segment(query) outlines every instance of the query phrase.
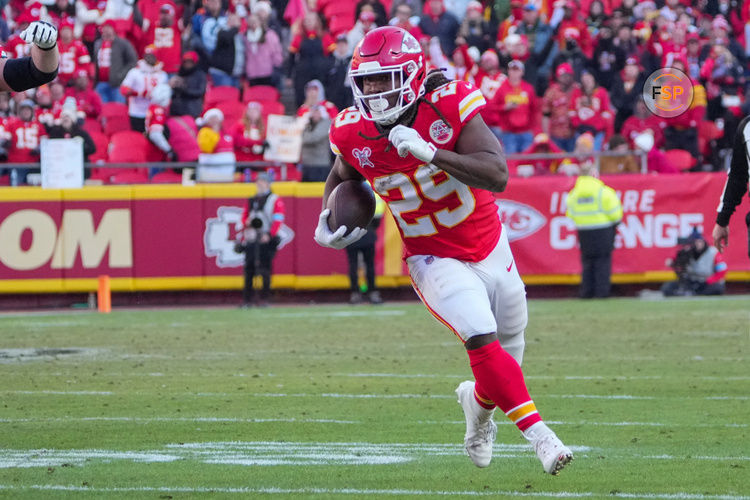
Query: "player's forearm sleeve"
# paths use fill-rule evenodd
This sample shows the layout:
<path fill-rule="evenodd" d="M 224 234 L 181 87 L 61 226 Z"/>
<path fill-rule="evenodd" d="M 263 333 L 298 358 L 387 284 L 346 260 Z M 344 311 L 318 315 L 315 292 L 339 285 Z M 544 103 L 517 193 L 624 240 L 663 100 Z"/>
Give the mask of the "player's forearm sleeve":
<path fill-rule="evenodd" d="M 10 59 L 6 60 L 3 70 L 3 77 L 7 85 L 14 91 L 18 92 L 37 87 L 50 82 L 57 76 L 58 70 L 56 69 L 52 72 L 48 73 L 40 71 L 34 64 L 31 57 L 22 57 L 24 58 Z"/>
<path fill-rule="evenodd" d="M 748 187 L 749 173 L 750 166 L 749 164 L 745 128 L 750 136 L 750 117 L 746 117 L 739 125 L 736 133 L 733 148 L 733 154 L 730 168 L 727 179 L 718 209 L 718 213 L 716 218 L 716 222 L 719 226 L 726 227 L 729 223 L 731 216 L 741 201 Z"/>

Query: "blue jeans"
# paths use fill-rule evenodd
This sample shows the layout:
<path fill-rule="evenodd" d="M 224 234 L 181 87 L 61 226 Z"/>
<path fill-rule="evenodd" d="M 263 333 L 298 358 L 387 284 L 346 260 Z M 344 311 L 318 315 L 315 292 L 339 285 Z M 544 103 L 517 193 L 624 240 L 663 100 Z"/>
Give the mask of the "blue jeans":
<path fill-rule="evenodd" d="M 576 137 L 575 136 L 565 139 L 563 138 L 551 137 L 551 139 L 558 147 L 564 151 L 568 152 L 572 152 L 575 148 Z"/>
<path fill-rule="evenodd" d="M 218 69 L 214 68 L 209 68 L 208 72 L 213 82 L 213 86 L 229 86 L 238 87 L 239 83 L 238 78 L 232 76 Z"/>
<path fill-rule="evenodd" d="M 120 93 L 119 88 L 110 86 L 108 82 L 100 82 L 96 84 L 95 90 L 101 98 L 103 103 L 112 102 L 126 103 L 125 97 Z"/>
<path fill-rule="evenodd" d="M 533 134 L 530 132 L 515 133 L 505 132 L 500 132 L 500 139 L 505 150 L 506 154 L 522 153 L 533 143 Z"/>
<path fill-rule="evenodd" d="M 594 143 L 593 150 L 596 151 L 602 151 L 602 149 L 605 133 L 603 132 L 597 132 L 594 136 Z M 576 133 L 575 137 L 577 141 L 577 139 L 583 134 L 581 133 Z"/>

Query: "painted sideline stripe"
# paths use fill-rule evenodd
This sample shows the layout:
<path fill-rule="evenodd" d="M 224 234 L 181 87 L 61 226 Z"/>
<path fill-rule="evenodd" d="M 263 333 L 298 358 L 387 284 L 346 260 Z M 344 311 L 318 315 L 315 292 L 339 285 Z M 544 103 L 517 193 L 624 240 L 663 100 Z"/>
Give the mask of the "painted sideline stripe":
<path fill-rule="evenodd" d="M 419 496 L 465 496 L 488 497 L 533 497 L 556 498 L 587 498 L 598 497 L 625 498 L 630 499 L 641 498 L 667 500 L 750 500 L 749 496 L 727 495 L 714 495 L 687 493 L 635 493 L 613 492 L 568 492 L 564 491 L 552 492 L 526 492 L 509 490 L 501 491 L 451 491 L 400 489 L 314 488 L 246 487 L 203 487 L 167 486 L 151 487 L 147 486 L 98 488 L 86 486 L 68 485 L 30 485 L 26 486 L 8 485 L 0 485 L 0 490 L 13 491 L 33 490 L 42 491 L 63 491 L 109 493 L 140 492 L 216 493 L 235 494 L 245 495 L 252 494 L 287 495 L 293 494 L 300 495 L 338 495 L 355 496 L 359 495 L 394 496 L 400 495 Z"/>

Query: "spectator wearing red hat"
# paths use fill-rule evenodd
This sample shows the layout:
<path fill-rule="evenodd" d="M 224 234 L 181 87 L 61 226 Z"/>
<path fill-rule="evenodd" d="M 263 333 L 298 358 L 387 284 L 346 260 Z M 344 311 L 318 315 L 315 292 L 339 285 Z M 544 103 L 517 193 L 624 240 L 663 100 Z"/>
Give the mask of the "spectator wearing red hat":
<path fill-rule="evenodd" d="M 145 120 L 148 108 L 150 104 L 152 91 L 160 84 L 166 83 L 168 78 L 166 73 L 162 69 L 161 63 L 157 60 L 154 46 L 149 46 L 145 49 L 143 59 L 138 61 L 135 67 L 128 71 L 120 87 L 121 93 L 128 98 L 128 113 L 130 117 L 131 130 L 145 132 Z"/>
<path fill-rule="evenodd" d="M 247 17 L 247 30 L 244 38 L 245 50 L 245 76 L 249 85 L 274 85 L 277 76 L 283 63 L 283 49 L 279 38 L 276 32 L 265 27 L 257 15 L 252 14 Z"/>
<path fill-rule="evenodd" d="M 591 58 L 593 54 L 593 45 L 587 25 L 581 17 L 579 11 L 578 6 L 575 0 L 566 0 L 564 4 L 564 13 L 563 18 L 558 27 L 558 46 L 563 50 L 572 51 L 578 48 L 587 58 Z"/>
<path fill-rule="evenodd" d="M 424 34 L 430 37 L 439 37 L 443 54 L 452 54 L 456 47 L 456 40 L 460 24 L 455 15 L 445 9 L 444 0 L 427 0 L 424 5 L 424 10 L 419 25 Z"/>
<path fill-rule="evenodd" d="M 175 20 L 174 24 L 180 29 L 182 29 L 176 20 L 180 18 L 182 11 L 178 11 L 176 3 L 171 0 L 137 0 L 137 8 L 143 19 L 141 29 L 146 33 L 152 30 L 154 26 L 161 23 L 162 11 L 167 5 L 171 10 L 171 15 Z"/>
<path fill-rule="evenodd" d="M 494 98 L 501 110 L 501 117 L 500 126 L 502 131 L 499 138 L 507 154 L 521 153 L 532 144 L 534 131 L 539 125 L 539 107 L 533 86 L 527 82 L 523 80 L 524 64 L 520 61 L 515 60 L 508 63 L 508 78 L 499 88 Z"/>
<path fill-rule="evenodd" d="M 6 126 L 8 137 L 8 142 L 7 147 L 9 163 L 37 163 L 39 160 L 39 147 L 41 137 L 46 135 L 45 127 L 36 120 L 34 111 L 35 105 L 33 101 L 29 99 L 25 99 L 19 103 L 17 118 L 9 120 Z M 24 183 L 28 169 L 17 169 L 19 175 L 20 183 Z"/>
<path fill-rule="evenodd" d="M 188 51 L 183 54 L 182 61 L 178 74 L 169 80 L 169 84 L 172 89 L 172 99 L 171 103 L 170 114 L 174 116 L 182 116 L 187 115 L 197 119 L 202 112 L 205 92 L 207 85 L 207 74 L 198 64 L 199 57 L 197 53 L 193 51 Z"/>
<path fill-rule="evenodd" d="M 701 51 L 701 60 L 705 60 L 710 57 L 714 46 L 719 45 L 727 48 L 742 67 L 746 64 L 746 56 L 743 48 L 737 41 L 735 36 L 731 32 L 731 27 L 723 15 L 717 15 L 711 22 L 711 27 L 709 43 L 705 44 Z"/>
<path fill-rule="evenodd" d="M 545 93 L 542 99 L 543 128 L 549 135 L 552 141 L 560 148 L 565 151 L 572 152 L 575 146 L 575 131 L 572 125 L 569 109 L 573 90 L 578 88 L 578 84 L 574 80 L 574 74 L 572 66 L 568 63 L 561 63 L 556 70 L 556 82 L 552 83 Z"/>
<path fill-rule="evenodd" d="M 507 80 L 507 76 L 500 69 L 500 64 L 498 54 L 491 49 L 484 52 L 481 56 L 477 71 L 473 78 L 475 84 L 481 91 L 487 103 L 480 111 L 480 113 L 484 121 L 497 137 L 500 136 L 502 106 L 494 98 L 502 83 Z"/>
<path fill-rule="evenodd" d="M 598 86 L 593 74 L 585 70 L 581 76 L 581 87 L 572 90 L 569 111 L 572 125 L 576 131 L 577 137 L 586 132 L 591 133 L 594 137 L 594 151 L 601 151 L 604 139 L 612 131 L 614 120 L 608 92 L 603 87 Z"/>
<path fill-rule="evenodd" d="M 643 69 L 635 58 L 627 58 L 624 68 L 620 71 L 619 78 L 614 79 L 610 94 L 611 102 L 616 112 L 614 128 L 619 130 L 626 119 L 633 114 L 636 102 L 641 99 L 646 77 Z"/>
<path fill-rule="evenodd" d="M 92 71 L 91 58 L 88 51 L 82 42 L 74 38 L 74 23 L 68 19 L 61 21 L 59 32 L 58 46 L 60 62 L 57 79 L 66 86 L 70 84 L 78 69 L 82 69 L 88 71 Z"/>
<path fill-rule="evenodd" d="M 471 47 L 476 47 L 482 53 L 487 50 L 495 47 L 492 27 L 484 17 L 484 7 L 478 0 L 471 0 L 467 5 L 466 14 L 459 28 L 457 41 L 458 45 L 465 44 Z"/>
<path fill-rule="evenodd" d="M 617 128 L 621 134 L 628 142 L 631 149 L 635 149 L 635 138 L 645 132 L 650 132 L 654 140 L 654 146 L 658 149 L 662 147 L 664 143 L 663 129 L 666 125 L 660 118 L 649 111 L 641 95 L 636 101 L 634 108 L 634 114 L 626 119 L 621 128 Z"/>
<path fill-rule="evenodd" d="M 92 89 L 91 83 L 88 72 L 83 69 L 79 69 L 75 74 L 72 86 L 66 89 L 66 96 L 74 98 L 76 102 L 78 111 L 83 113 L 86 118 L 98 119 L 102 110 L 102 100 L 98 93 Z"/>
<path fill-rule="evenodd" d="M 126 99 L 120 92 L 119 88 L 128 71 L 137 65 L 138 57 L 133 45 L 127 40 L 118 36 L 115 29 L 115 20 L 105 20 L 100 27 L 101 37 L 94 43 L 94 57 L 96 70 L 95 89 L 104 102 L 118 102 L 125 103 Z"/>
<path fill-rule="evenodd" d="M 512 175 L 514 175 L 513 170 L 515 170 L 515 175 L 525 177 L 551 174 L 555 173 L 562 159 L 533 159 L 531 160 L 509 160 L 508 165 Z M 534 136 L 532 144 L 522 152 L 524 155 L 541 154 L 558 154 L 563 152 L 550 138 L 548 134 L 544 133 L 539 133 Z"/>
<path fill-rule="evenodd" d="M 35 21 L 35 20 L 28 9 L 20 14 L 16 20 L 16 29 L 14 32 L 3 45 L 2 50 L 9 54 L 14 58 L 18 58 L 30 56 L 31 52 L 31 46 L 24 41 L 20 36 L 20 33 L 26 29 L 31 22 Z"/>
<path fill-rule="evenodd" d="M 148 23 L 148 28 L 145 33 L 144 42 L 145 45 L 153 45 L 155 48 L 157 59 L 163 63 L 163 70 L 170 75 L 174 74 L 178 71 L 181 60 L 182 46 L 181 33 L 177 25 L 175 15 L 175 7 L 170 3 L 166 2 L 161 4 L 159 9 L 158 20 L 154 23 Z"/>
<path fill-rule="evenodd" d="M 231 129 L 237 161 L 262 161 L 265 148 L 265 121 L 262 112 L 262 106 L 259 102 L 250 101 L 246 107 L 245 112 L 240 120 Z"/>

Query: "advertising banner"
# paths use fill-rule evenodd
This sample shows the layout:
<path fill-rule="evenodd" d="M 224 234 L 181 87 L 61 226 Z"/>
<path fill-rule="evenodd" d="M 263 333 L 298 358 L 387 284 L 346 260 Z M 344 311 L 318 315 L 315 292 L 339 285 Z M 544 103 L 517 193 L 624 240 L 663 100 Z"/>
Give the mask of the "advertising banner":
<path fill-rule="evenodd" d="M 94 290 L 98 275 L 110 275 L 114 290 L 240 289 L 244 256 L 233 251 L 243 210 L 254 189 L 254 184 L 237 184 L 182 186 L 177 185 L 109 186 L 64 190 L 25 187 L 0 189 L 0 293 Z M 673 276 L 664 261 L 675 254 L 677 238 L 688 235 L 695 226 L 709 239 L 726 174 L 695 174 L 667 176 L 614 176 L 602 179 L 617 191 L 624 205 L 624 218 L 618 229 L 613 260 L 614 282 L 665 281 Z M 543 177 L 511 180 L 507 190 L 498 194 L 498 213 L 505 226 L 519 271 L 528 284 L 576 283 L 581 269 L 575 227 L 565 214 L 567 192 L 572 188 L 575 178 Z M 274 261 L 274 286 L 287 288 L 344 288 L 348 286 L 346 252 L 317 246 L 313 238 L 321 205 L 322 184 L 277 183 L 272 186 L 286 204 L 286 222 L 295 235 L 278 253 Z M 401 259 L 401 241 L 391 216 L 387 212 L 378 232 L 376 270 L 382 287 L 410 284 Z M 750 209 L 750 203 L 746 197 L 730 223 L 730 245 L 725 253 L 730 279 L 749 280 L 750 272 L 744 216 Z"/>

